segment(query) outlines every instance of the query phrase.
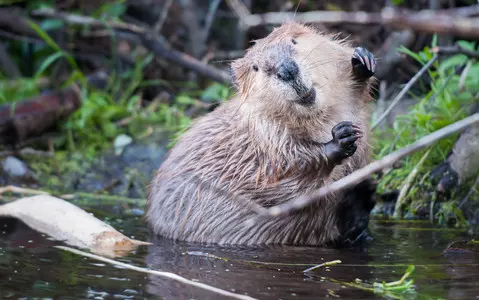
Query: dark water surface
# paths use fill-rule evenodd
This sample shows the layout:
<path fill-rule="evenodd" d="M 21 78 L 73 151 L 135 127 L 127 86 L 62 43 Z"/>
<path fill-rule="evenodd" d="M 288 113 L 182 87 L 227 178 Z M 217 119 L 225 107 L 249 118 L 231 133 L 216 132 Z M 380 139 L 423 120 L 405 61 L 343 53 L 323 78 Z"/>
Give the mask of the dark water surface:
<path fill-rule="evenodd" d="M 467 238 L 462 231 L 433 229 L 426 223 L 390 223 L 382 221 L 373 221 L 370 227 L 375 240 L 363 248 L 342 250 L 305 247 L 229 248 L 199 246 L 172 242 L 168 240 L 157 240 L 154 246 L 142 248 L 135 253 L 117 260 L 152 269 L 173 272 L 184 277 L 234 292 L 248 295 L 260 299 L 385 299 L 384 296 L 339 284 L 335 280 L 350 282 L 358 278 L 368 283 L 399 280 L 409 263 L 417 266 L 414 275 L 417 295 L 405 295 L 402 299 L 479 299 L 479 255 L 474 251 L 449 251 L 446 256 L 443 252 L 451 242 Z M 0 299 L 221 299 L 225 297 L 174 281 L 116 267 L 50 247 L 56 244 L 13 219 L 0 219 Z M 128 235 L 145 240 L 148 236 L 140 218 L 132 217 L 120 221 L 113 220 L 111 224 Z M 343 264 L 317 270 L 307 275 L 301 271 L 316 264 L 337 259 L 342 260 Z M 211 254 L 225 259 L 209 257 L 205 254 Z"/>

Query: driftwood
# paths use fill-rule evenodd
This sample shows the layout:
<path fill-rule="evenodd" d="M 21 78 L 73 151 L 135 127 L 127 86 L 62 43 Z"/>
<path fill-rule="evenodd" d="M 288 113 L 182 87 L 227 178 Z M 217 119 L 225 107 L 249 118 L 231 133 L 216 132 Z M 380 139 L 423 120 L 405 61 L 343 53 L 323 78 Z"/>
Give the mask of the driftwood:
<path fill-rule="evenodd" d="M 269 208 L 265 208 L 261 206 L 249 203 L 258 214 L 266 216 L 279 216 L 295 210 L 299 210 L 331 193 L 337 192 L 353 186 L 368 178 L 371 175 L 391 166 L 401 159 L 411 154 L 427 147 L 433 144 L 440 139 L 444 138 L 462 130 L 474 124 L 479 123 L 479 112 L 462 120 L 442 128 L 422 138 L 410 145 L 388 155 L 379 160 L 373 162 L 361 169 L 360 169 L 341 179 L 323 187 L 316 191 L 308 195 Z"/>
<path fill-rule="evenodd" d="M 121 256 L 127 254 L 141 245 L 149 245 L 150 243 L 134 240 L 127 237 L 122 234 L 109 225 L 103 222 L 74 205 L 59 198 L 44 194 L 20 199 L 0 206 L 0 216 L 5 216 L 14 217 L 20 220 L 33 229 L 48 235 L 54 239 L 65 243 L 72 246 L 90 250 L 95 253 L 110 257 Z"/>
<path fill-rule="evenodd" d="M 228 0 L 227 2 L 236 13 L 242 22 L 244 26 L 249 27 L 257 26 L 263 24 L 280 24 L 294 20 L 306 23 L 336 24 L 345 23 L 365 25 L 370 24 L 379 24 L 388 25 L 396 29 L 409 29 L 420 32 L 444 34 L 453 34 L 458 36 L 474 38 L 479 37 L 479 18 L 468 18 L 468 16 L 475 16 L 479 14 L 479 5 L 475 5 L 456 9 L 432 10 L 410 11 L 412 10 L 399 10 L 392 8 L 385 8 L 382 12 L 376 13 L 370 13 L 363 11 L 350 12 L 338 11 L 313 11 L 302 13 L 285 12 L 267 13 L 259 15 L 251 14 L 243 4 L 238 0 Z"/>

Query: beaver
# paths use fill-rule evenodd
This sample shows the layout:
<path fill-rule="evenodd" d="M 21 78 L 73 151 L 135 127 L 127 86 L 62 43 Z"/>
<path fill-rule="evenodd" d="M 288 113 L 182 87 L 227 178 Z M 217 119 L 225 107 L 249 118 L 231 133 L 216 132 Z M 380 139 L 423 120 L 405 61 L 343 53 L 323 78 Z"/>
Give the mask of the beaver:
<path fill-rule="evenodd" d="M 211 112 L 197 119 L 189 129 L 185 131 L 170 151 L 149 186 L 146 219 L 154 234 L 178 240 L 229 245 L 279 244 L 320 246 L 344 240 L 352 232 L 359 232 L 357 226 L 339 218 L 351 217 L 348 207 L 355 209 L 357 201 L 361 202 L 358 216 L 352 217 L 362 221 L 361 230 L 367 225 L 370 204 L 360 197 L 364 187 L 331 195 L 301 210 L 279 217 L 260 217 L 247 205 L 250 201 L 265 207 L 271 207 L 299 197 L 345 176 L 369 163 L 369 105 L 375 65 L 374 56 L 364 48 L 354 48 L 345 40 L 335 35 L 323 33 L 308 25 L 292 22 L 277 27 L 267 36 L 253 42 L 243 57 L 232 62 L 231 67 L 236 94 Z"/>

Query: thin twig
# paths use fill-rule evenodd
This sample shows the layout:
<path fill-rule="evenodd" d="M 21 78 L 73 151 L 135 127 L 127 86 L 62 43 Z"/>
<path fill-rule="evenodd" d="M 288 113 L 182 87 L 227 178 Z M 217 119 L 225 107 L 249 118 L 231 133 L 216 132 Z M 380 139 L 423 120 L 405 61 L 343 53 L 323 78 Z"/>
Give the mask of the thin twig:
<path fill-rule="evenodd" d="M 25 194 L 40 195 L 48 195 L 49 193 L 44 191 L 32 189 L 22 188 L 10 185 L 8 186 L 0 187 L 0 194 L 9 193 Z"/>
<path fill-rule="evenodd" d="M 163 271 L 159 271 L 151 270 L 144 268 L 106 258 L 101 256 L 89 253 L 72 248 L 64 246 L 53 246 L 56 248 L 76 254 L 81 256 L 100 261 L 116 266 L 119 266 L 123 268 L 139 272 L 162 277 L 167 278 L 178 281 L 184 284 L 200 288 L 220 295 L 234 298 L 239 299 L 245 299 L 250 300 L 255 298 L 245 295 L 234 293 L 218 288 L 202 283 L 190 280 L 173 273 Z"/>
<path fill-rule="evenodd" d="M 209 6 L 208 12 L 205 19 L 205 24 L 203 30 L 204 32 L 203 41 L 204 43 L 208 39 L 209 35 L 214 19 L 215 15 L 220 3 L 221 3 L 221 0 L 213 0 L 211 4 Z"/>
<path fill-rule="evenodd" d="M 422 166 L 426 158 L 429 156 L 431 149 L 429 149 L 422 157 L 419 162 L 415 165 L 413 169 L 409 174 L 406 179 L 404 184 L 401 189 L 400 193 L 397 199 L 395 206 L 394 215 L 392 215 L 396 218 L 400 217 L 402 214 L 402 207 L 403 205 L 409 190 L 419 170 Z"/>
<path fill-rule="evenodd" d="M 372 130 L 378 126 L 388 115 L 392 110 L 399 102 L 415 83 L 437 59 L 439 55 L 435 54 L 428 62 L 427 64 L 423 66 L 419 72 L 415 74 L 415 76 L 409 80 L 409 81 L 395 98 L 390 105 L 384 112 L 376 121 L 372 126 L 371 129 Z"/>
<path fill-rule="evenodd" d="M 351 187 L 366 179 L 373 174 L 387 167 L 391 166 L 396 162 L 412 153 L 416 152 L 433 144 L 437 141 L 464 129 L 473 124 L 479 123 L 479 112 L 461 120 L 440 129 L 428 135 L 423 137 L 414 143 L 388 155 L 379 160 L 375 161 L 343 178 L 321 188 L 311 194 L 303 196 L 279 205 L 268 208 L 255 204 L 251 207 L 259 214 L 265 216 L 279 216 L 305 207 L 329 194 Z"/>
<path fill-rule="evenodd" d="M 169 10 L 173 2 L 173 0 L 166 0 L 166 2 L 164 4 L 162 12 L 159 19 L 158 20 L 154 26 L 154 30 L 156 33 L 160 33 L 164 23 L 165 23 Z"/>
<path fill-rule="evenodd" d="M 479 176 L 478 176 L 475 181 L 474 183 L 467 194 L 460 203 L 458 207 L 459 208 L 461 209 L 465 203 L 469 200 L 470 196 L 475 192 L 477 192 L 476 188 L 479 184 Z"/>
<path fill-rule="evenodd" d="M 13 79 L 21 76 L 21 72 L 8 52 L 5 46 L 1 43 L 0 44 L 0 66 L 8 77 Z"/>
<path fill-rule="evenodd" d="M 41 9 L 33 12 L 33 15 L 52 18 L 57 18 L 70 24 L 95 26 L 103 29 L 106 25 L 113 29 L 113 34 L 118 35 L 123 32 L 129 32 L 135 36 L 135 41 L 140 41 L 142 45 L 157 56 L 161 57 L 166 60 L 179 65 L 180 66 L 191 70 L 220 83 L 229 84 L 231 81 L 231 76 L 227 73 L 215 67 L 208 65 L 189 55 L 173 49 L 168 43 L 164 37 L 149 29 L 132 24 L 116 22 L 109 22 L 106 24 L 91 17 L 80 15 L 74 15 L 56 11 L 51 9 Z"/>
<path fill-rule="evenodd" d="M 303 273 L 309 272 L 318 268 L 322 267 L 326 267 L 338 264 L 340 264 L 343 262 L 340 260 L 333 260 L 335 261 L 331 261 L 320 264 L 307 269 L 303 270 Z"/>
<path fill-rule="evenodd" d="M 451 55 L 462 54 L 475 59 L 479 59 L 479 51 L 475 51 L 467 49 L 464 48 L 457 44 L 456 45 L 448 47 L 435 47 L 431 49 L 431 52 L 436 53 L 440 55 Z"/>
<path fill-rule="evenodd" d="M 230 8 L 237 16 L 241 21 L 241 26 L 246 27 L 248 27 L 247 20 L 248 18 L 252 16 L 251 12 L 249 10 L 246 6 L 245 4 L 238 0 L 227 0 L 227 3 Z"/>
<path fill-rule="evenodd" d="M 0 157 L 15 155 L 23 156 L 23 155 L 27 156 L 28 155 L 43 157 L 52 157 L 54 156 L 53 153 L 46 151 L 37 150 L 30 148 L 25 148 L 18 151 L 1 151 L 0 153 Z"/>

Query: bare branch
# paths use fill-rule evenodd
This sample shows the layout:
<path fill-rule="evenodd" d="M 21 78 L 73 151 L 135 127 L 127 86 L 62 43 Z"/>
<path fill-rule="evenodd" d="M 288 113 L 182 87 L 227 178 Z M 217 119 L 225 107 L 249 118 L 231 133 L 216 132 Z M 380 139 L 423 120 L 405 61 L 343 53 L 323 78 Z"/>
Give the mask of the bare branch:
<path fill-rule="evenodd" d="M 464 48 L 457 44 L 456 45 L 448 47 L 436 47 L 431 49 L 431 52 L 436 53 L 440 55 L 451 55 L 462 54 L 475 59 L 479 59 L 479 52 L 467 49 Z"/>
<path fill-rule="evenodd" d="M 475 5 L 460 9 L 428 10 L 415 11 L 405 10 L 399 10 L 389 7 L 378 13 L 370 13 L 363 11 L 350 12 L 338 11 L 312 11 L 303 13 L 283 12 L 269 13 L 258 15 L 252 14 L 237 0 L 227 0 L 230 6 L 240 18 L 244 26 L 251 27 L 263 24 L 281 24 L 294 20 L 304 23 L 311 23 L 334 24 L 342 23 L 359 24 L 365 25 L 370 24 L 380 24 L 389 25 L 398 29 L 411 29 L 417 31 L 431 33 L 453 34 L 466 37 L 479 37 L 479 19 L 466 17 L 479 14 L 479 5 Z"/>
<path fill-rule="evenodd" d="M 221 83 L 228 84 L 231 82 L 231 76 L 225 72 L 212 66 L 208 65 L 189 55 L 178 51 L 172 48 L 168 43 L 165 38 L 159 35 L 155 32 L 146 28 L 126 23 L 110 22 L 106 24 L 114 30 L 114 34 L 118 34 L 122 31 L 126 31 L 131 33 L 138 37 L 142 45 L 157 56 L 188 69 L 192 70 L 202 75 Z M 95 26 L 101 28 L 105 28 L 105 24 L 102 22 L 90 17 L 81 15 L 73 15 L 49 9 L 36 10 L 32 15 L 60 19 L 70 24 Z"/>
<path fill-rule="evenodd" d="M 4 45 L 0 43 L 0 65 L 4 72 L 11 78 L 17 78 L 21 76 L 21 73 L 19 69 L 10 55 Z"/>
<path fill-rule="evenodd" d="M 440 139 L 444 138 L 462 130 L 473 124 L 479 123 L 479 113 L 476 113 L 471 116 L 442 128 L 422 138 L 410 145 L 388 155 L 379 160 L 373 162 L 363 168 L 358 170 L 343 178 L 323 187 L 309 195 L 306 195 L 273 207 L 266 208 L 256 205 L 252 208 L 259 214 L 265 216 L 279 216 L 305 207 L 319 200 L 328 194 L 340 191 L 353 186 L 366 179 L 373 174 L 383 169 L 391 166 L 396 162 L 405 157 L 411 154 L 427 147 L 433 144 Z"/>
<path fill-rule="evenodd" d="M 173 2 L 173 0 L 167 0 L 164 4 L 161 15 L 160 16 L 158 20 L 154 26 L 154 31 L 159 34 L 160 33 L 164 23 L 166 20 L 168 13 L 169 10 Z"/>

